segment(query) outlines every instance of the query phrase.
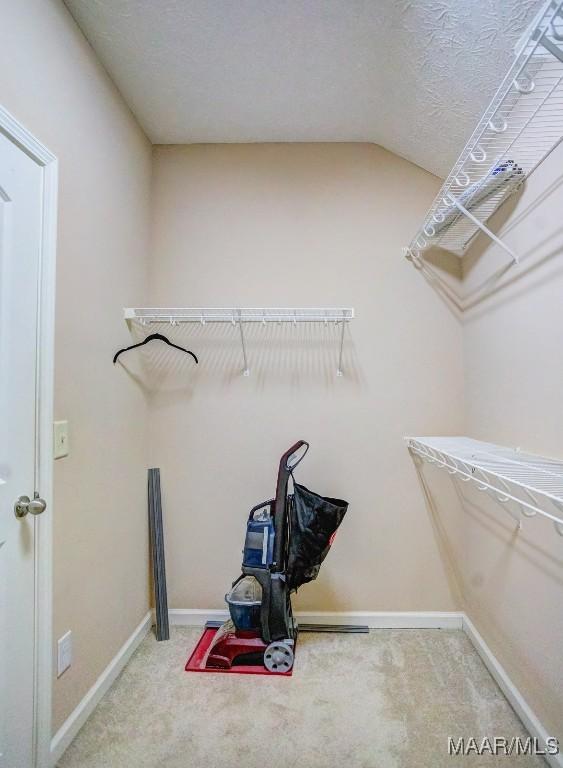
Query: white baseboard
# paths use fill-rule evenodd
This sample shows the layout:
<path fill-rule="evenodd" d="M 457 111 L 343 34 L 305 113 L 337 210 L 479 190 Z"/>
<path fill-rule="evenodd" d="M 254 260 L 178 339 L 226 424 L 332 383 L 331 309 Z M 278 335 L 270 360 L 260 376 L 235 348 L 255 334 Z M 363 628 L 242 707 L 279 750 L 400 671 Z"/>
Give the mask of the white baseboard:
<path fill-rule="evenodd" d="M 465 632 L 492 676 L 531 736 L 536 737 L 542 746 L 550 735 L 522 696 L 471 621 L 464 612 L 377 612 L 367 611 L 345 612 L 304 612 L 296 612 L 299 622 L 313 624 L 360 624 L 376 629 L 457 629 Z M 55 765 L 103 696 L 111 686 L 149 630 L 153 615 L 149 612 L 93 686 L 53 738 L 51 744 L 52 765 Z M 225 621 L 228 617 L 228 611 L 216 609 L 169 609 L 169 620 L 171 625 L 201 627 L 208 621 Z M 563 768 L 563 755 L 545 757 L 551 768 Z"/>
<path fill-rule="evenodd" d="M 463 623 L 463 614 L 459 612 L 379 612 L 359 611 L 345 612 L 317 611 L 298 611 L 295 615 L 299 622 L 309 624 L 326 624 L 341 625 L 352 624 L 368 626 L 369 628 L 396 629 L 434 628 L 449 629 L 462 629 Z M 225 621 L 228 617 L 228 611 L 224 610 L 204 609 L 169 609 L 169 624 L 180 626 L 202 626 L 208 621 Z"/>
<path fill-rule="evenodd" d="M 561 734 L 549 734 L 520 692 L 512 682 L 505 670 L 466 614 L 463 614 L 463 629 L 495 681 L 531 736 L 537 738 L 540 745 L 544 746 L 549 735 L 561 738 Z M 552 768 L 563 768 L 563 754 L 550 756 L 546 754 L 545 759 Z"/>
<path fill-rule="evenodd" d="M 125 666 L 150 629 L 152 620 L 152 613 L 149 611 L 97 680 L 51 740 L 51 765 L 55 766 L 67 748 L 76 736 L 83 725 Z"/>

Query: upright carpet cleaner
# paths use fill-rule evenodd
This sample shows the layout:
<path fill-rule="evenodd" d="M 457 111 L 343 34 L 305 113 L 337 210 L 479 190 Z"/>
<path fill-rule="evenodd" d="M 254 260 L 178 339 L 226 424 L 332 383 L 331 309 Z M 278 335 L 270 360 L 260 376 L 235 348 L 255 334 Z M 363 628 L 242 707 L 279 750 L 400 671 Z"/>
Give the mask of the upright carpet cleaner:
<path fill-rule="evenodd" d="M 253 667 L 279 674 L 289 673 L 293 666 L 298 627 L 293 615 L 290 595 L 302 585 L 315 579 L 333 541 L 335 533 L 347 510 L 347 501 L 322 496 L 293 481 L 293 493 L 288 493 L 289 479 L 309 448 L 308 442 L 298 441 L 280 459 L 275 498 L 257 505 L 251 510 L 248 518 L 241 575 L 233 584 L 226 598 L 231 618 L 217 631 L 211 644 L 202 657 L 199 671 L 236 671 L 237 666 L 250 671 Z"/>

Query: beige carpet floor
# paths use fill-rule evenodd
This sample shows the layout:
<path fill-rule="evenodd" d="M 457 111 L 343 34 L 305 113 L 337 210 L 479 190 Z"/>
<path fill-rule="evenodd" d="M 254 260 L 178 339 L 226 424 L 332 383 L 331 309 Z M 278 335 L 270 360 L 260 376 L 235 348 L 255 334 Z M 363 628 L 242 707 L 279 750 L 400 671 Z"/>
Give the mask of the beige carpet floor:
<path fill-rule="evenodd" d="M 525 730 L 462 631 L 428 630 L 376 630 L 367 635 L 301 634 L 292 678 L 238 675 L 185 673 L 184 664 L 200 633 L 197 629 L 173 628 L 171 641 L 157 643 L 151 632 L 59 762 L 59 768 L 341 768 L 439 768 L 443 766 L 546 766 L 541 758 L 477 756 L 453 757 L 447 755 L 447 737 L 527 737 Z"/>

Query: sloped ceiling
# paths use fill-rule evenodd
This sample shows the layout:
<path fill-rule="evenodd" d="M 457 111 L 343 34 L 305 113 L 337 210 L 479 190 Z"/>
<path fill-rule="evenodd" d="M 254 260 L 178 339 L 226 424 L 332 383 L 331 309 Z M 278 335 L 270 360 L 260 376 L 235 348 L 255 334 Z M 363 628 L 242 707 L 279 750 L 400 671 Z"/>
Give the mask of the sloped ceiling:
<path fill-rule="evenodd" d="M 68 7 L 153 143 L 373 141 L 440 176 L 446 175 L 511 61 L 513 46 L 538 9 L 538 0 L 65 0 Z"/>

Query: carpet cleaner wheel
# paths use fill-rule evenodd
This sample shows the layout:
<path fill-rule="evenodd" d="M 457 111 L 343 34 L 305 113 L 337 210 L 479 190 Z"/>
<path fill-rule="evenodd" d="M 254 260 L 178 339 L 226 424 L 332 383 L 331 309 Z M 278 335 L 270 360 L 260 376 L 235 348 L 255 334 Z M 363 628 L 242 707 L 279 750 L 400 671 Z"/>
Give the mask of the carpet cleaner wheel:
<path fill-rule="evenodd" d="M 288 643 L 283 641 L 274 641 L 268 645 L 264 653 L 264 664 L 267 670 L 274 673 L 283 673 L 288 672 L 292 668 L 294 661 L 294 655 L 292 646 Z"/>

